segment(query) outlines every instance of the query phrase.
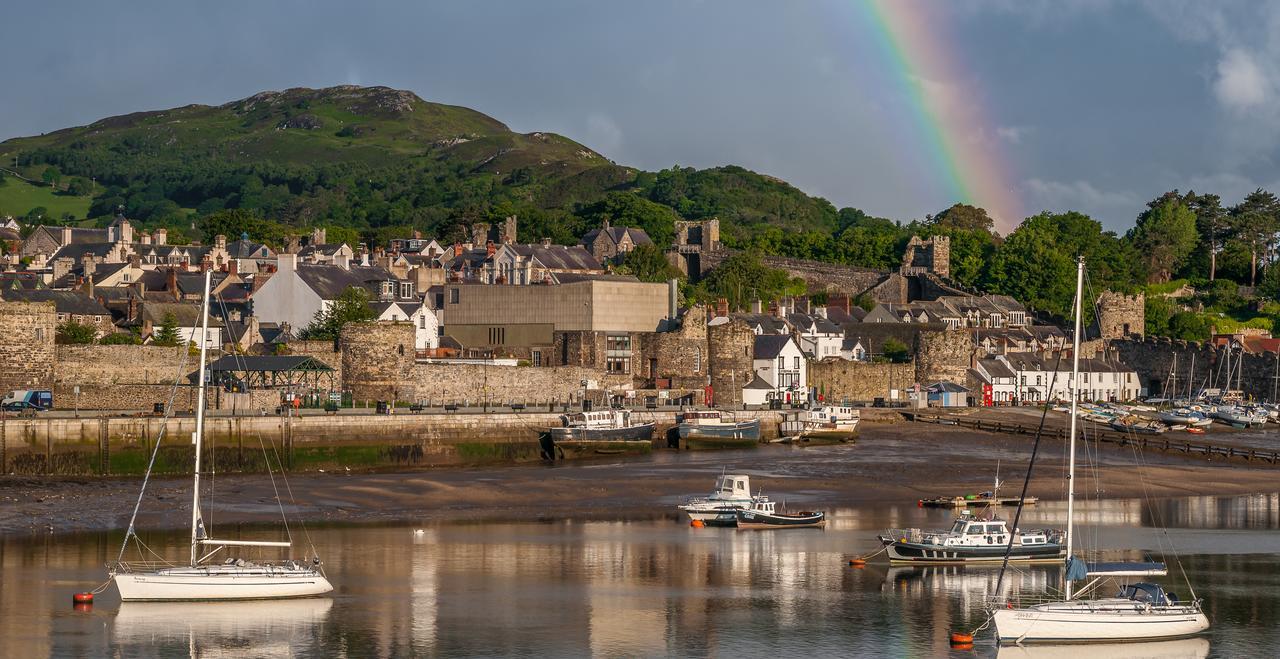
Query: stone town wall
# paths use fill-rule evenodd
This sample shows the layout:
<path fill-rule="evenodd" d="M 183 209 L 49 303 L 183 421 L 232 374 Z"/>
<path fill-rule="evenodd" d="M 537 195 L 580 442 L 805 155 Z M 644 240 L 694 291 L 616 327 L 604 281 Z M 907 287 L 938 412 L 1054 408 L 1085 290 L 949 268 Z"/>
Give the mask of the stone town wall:
<path fill-rule="evenodd" d="M 407 400 L 412 387 L 409 379 L 415 358 L 415 327 L 409 322 L 362 322 L 345 324 L 339 334 L 344 389 L 349 390 L 355 400 Z"/>
<path fill-rule="evenodd" d="M 752 350 L 754 346 L 755 335 L 749 325 L 740 320 L 731 320 L 725 323 L 708 327 L 709 373 L 715 404 L 719 406 L 738 406 L 742 404 L 742 388 L 754 378 Z"/>
<path fill-rule="evenodd" d="M 975 347 L 972 335 L 968 332 L 960 330 L 943 330 L 939 331 L 922 331 L 917 335 L 915 344 L 916 366 L 916 379 L 923 387 L 944 380 L 962 384 L 967 381 L 967 372 L 971 365 Z"/>
<path fill-rule="evenodd" d="M 56 377 L 53 386 L 56 408 L 70 409 L 77 404 L 74 387 L 79 386 L 78 408 L 82 409 L 127 410 L 150 410 L 155 403 L 166 403 L 172 394 L 175 380 L 187 384 L 187 376 L 197 370 L 198 356 L 186 355 L 187 347 L 164 347 L 133 345 L 57 345 L 56 350 Z M 175 407 L 184 412 L 194 406 L 195 388 L 183 386 L 178 389 Z"/>
<path fill-rule="evenodd" d="M 586 380 L 594 393 L 588 396 L 597 403 L 603 402 L 602 390 L 619 393 L 632 387 L 631 375 L 609 375 L 598 369 L 569 366 L 538 368 L 526 366 L 502 366 L 478 364 L 455 364 L 423 363 L 412 365 L 404 382 L 398 386 L 401 400 L 418 401 L 436 406 L 447 403 L 475 406 L 486 402 L 493 406 L 505 406 L 516 402 L 531 407 L 582 400 L 584 392 L 582 381 Z"/>
<path fill-rule="evenodd" d="M 55 352 L 56 312 L 52 302 L 0 302 L 0 396 L 13 389 L 48 389 L 52 387 L 55 377 Z"/>
<path fill-rule="evenodd" d="M 1140 382 L 1150 396 L 1161 395 L 1169 384 L 1176 355 L 1176 379 L 1171 384 L 1180 395 L 1185 395 L 1189 379 L 1193 393 L 1204 387 L 1237 389 L 1237 378 L 1233 376 L 1228 386 L 1227 380 L 1227 359 L 1225 350 L 1209 344 L 1149 337 L 1144 339 L 1119 339 L 1110 341 L 1110 348 L 1119 359 L 1138 373 Z M 1239 377 L 1239 387 L 1246 396 L 1261 400 L 1276 401 L 1280 380 L 1274 377 L 1280 373 L 1280 362 L 1276 353 L 1243 355 L 1243 367 Z M 1232 374 L 1240 367 L 1241 354 L 1234 351 L 1230 358 Z"/>
<path fill-rule="evenodd" d="M 903 363 L 899 364 L 856 362 L 833 358 L 829 358 L 818 362 L 811 362 L 808 370 L 809 384 L 829 401 L 873 401 L 876 397 L 891 398 L 890 390 L 909 390 L 916 383 L 916 368 L 914 363 Z"/>

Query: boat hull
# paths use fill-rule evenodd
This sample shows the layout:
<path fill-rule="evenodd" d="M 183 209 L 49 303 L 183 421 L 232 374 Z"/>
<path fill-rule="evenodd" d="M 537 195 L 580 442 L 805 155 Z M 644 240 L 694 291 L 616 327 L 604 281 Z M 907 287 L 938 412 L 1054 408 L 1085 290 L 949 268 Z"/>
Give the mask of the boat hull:
<path fill-rule="evenodd" d="M 1113 606 L 1101 605 L 1086 600 L 1042 605 L 1019 609 L 998 609 L 992 614 L 999 643 L 1082 643 L 1106 641 L 1135 641 L 1183 638 L 1197 635 L 1208 629 L 1209 624 L 1204 614 L 1191 606 L 1172 606 L 1148 607 L 1143 603 L 1129 602 Z"/>
<path fill-rule="evenodd" d="M 678 427 L 678 433 L 681 440 L 696 439 L 740 439 L 758 442 L 761 435 L 759 419 L 730 423 L 699 424 L 695 423 L 681 423 Z"/>
<path fill-rule="evenodd" d="M 215 567 L 210 569 L 196 568 L 179 568 L 141 573 L 122 573 L 112 576 L 123 601 L 206 601 L 298 598 L 318 596 L 334 590 L 327 579 L 315 570 L 223 570 Z"/>
<path fill-rule="evenodd" d="M 931 544 L 906 542 L 880 536 L 880 540 L 885 546 L 891 564 L 934 565 L 979 564 L 1001 564 L 1005 559 L 1006 545 L 979 546 L 947 546 Z M 1009 562 L 1026 563 L 1051 563 L 1064 561 L 1066 555 L 1065 546 L 1057 543 L 1051 543 L 1043 545 L 1015 546 L 1009 556 Z"/>
<path fill-rule="evenodd" d="M 771 514 L 754 511 L 748 511 L 738 510 L 736 514 L 736 522 L 739 529 L 758 530 L 808 528 L 824 528 L 826 524 L 825 513 L 803 513 L 796 515 Z"/>
<path fill-rule="evenodd" d="M 726 507 L 717 509 L 685 510 L 690 519 L 702 522 L 706 526 L 720 526 L 731 527 L 737 525 L 737 519 L 736 512 L 742 509 L 735 507 Z"/>
<path fill-rule="evenodd" d="M 549 429 L 549 433 L 553 441 L 557 442 L 564 441 L 646 441 L 651 440 L 654 432 L 655 424 L 651 423 L 647 423 L 621 428 L 554 427 Z"/>

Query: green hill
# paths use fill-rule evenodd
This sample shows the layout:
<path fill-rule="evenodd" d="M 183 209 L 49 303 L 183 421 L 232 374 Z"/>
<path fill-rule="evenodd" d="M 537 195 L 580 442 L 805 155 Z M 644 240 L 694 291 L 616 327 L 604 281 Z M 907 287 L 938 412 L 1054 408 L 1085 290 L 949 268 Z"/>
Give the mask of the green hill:
<path fill-rule="evenodd" d="M 460 236 L 466 223 L 519 214 L 522 238 L 571 242 L 603 218 L 643 226 L 658 238 L 668 235 L 674 218 L 722 217 L 727 241 L 746 244 L 756 227 L 831 231 L 837 227 L 836 211 L 827 201 L 809 196 L 781 181 L 736 167 L 699 170 L 675 168 L 652 174 L 617 165 L 588 147 L 552 132 L 516 133 L 496 119 L 467 108 L 427 102 L 412 93 L 383 87 L 339 87 L 266 92 L 219 106 L 194 105 L 106 118 L 86 126 L 0 142 L 0 162 L 15 162 L 27 177 L 36 178 L 53 165 L 66 177 L 94 177 L 98 184 L 91 206 L 73 214 L 107 218 L 119 207 L 145 225 L 167 225 L 177 233 L 195 226 L 200 234 L 200 218 L 224 209 L 247 209 L 287 228 L 320 224 L 353 228 L 375 243 L 413 228 L 449 241 Z"/>
<path fill-rule="evenodd" d="M 78 220 L 86 217 L 91 201 L 89 196 L 78 196 L 55 192 L 53 188 L 34 185 L 12 176 L 0 174 L 0 215 L 25 216 L 34 209 L 45 208 L 44 218 L 48 221 L 57 221 L 67 215 L 72 216 Z"/>

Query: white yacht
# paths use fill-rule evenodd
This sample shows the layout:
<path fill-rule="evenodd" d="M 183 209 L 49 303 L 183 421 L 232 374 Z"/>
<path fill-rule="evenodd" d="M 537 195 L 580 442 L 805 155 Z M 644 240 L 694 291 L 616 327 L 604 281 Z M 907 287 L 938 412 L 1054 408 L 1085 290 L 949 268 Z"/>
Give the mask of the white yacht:
<path fill-rule="evenodd" d="M 318 556 L 308 560 L 287 560 L 276 562 L 253 562 L 231 556 L 214 562 L 229 547 L 258 547 L 289 548 L 292 541 L 223 540 L 209 537 L 201 514 L 200 487 L 202 446 L 206 392 L 206 344 L 201 341 L 195 432 L 192 436 L 194 458 L 190 556 L 189 564 L 184 566 L 165 563 L 123 561 L 124 554 L 131 540 L 141 543 L 134 526 L 142 499 L 140 494 L 132 516 L 119 557 L 110 570 L 110 576 L 118 588 L 122 601 L 229 600 L 270 599 L 316 596 L 333 590 L 324 574 Z M 204 284 L 204 299 L 202 307 L 202 336 L 207 336 L 211 272 L 207 271 Z"/>
<path fill-rule="evenodd" d="M 1077 418 L 1071 415 L 1068 455 L 1067 505 L 1065 599 L 1020 605 L 1010 600 L 1003 606 L 995 606 L 991 613 L 999 643 L 1083 643 L 1171 639 L 1196 635 L 1208 629 L 1209 623 L 1193 590 L 1185 602 L 1154 583 L 1129 581 L 1133 579 L 1167 574 L 1165 566 L 1159 563 L 1086 563 L 1072 555 L 1075 488 Z M 1080 257 L 1077 269 L 1072 377 L 1069 381 L 1073 411 L 1078 405 L 1078 386 L 1083 297 L 1084 260 Z M 1116 596 L 1084 598 L 1080 595 L 1098 591 L 1110 579 L 1120 585 Z M 1073 582 L 1091 579 L 1082 587 L 1073 591 Z"/>

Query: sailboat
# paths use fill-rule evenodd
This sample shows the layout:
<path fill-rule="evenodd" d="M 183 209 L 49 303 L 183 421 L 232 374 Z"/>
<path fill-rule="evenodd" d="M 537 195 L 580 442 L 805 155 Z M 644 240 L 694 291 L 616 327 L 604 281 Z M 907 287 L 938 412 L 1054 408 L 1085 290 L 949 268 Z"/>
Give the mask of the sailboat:
<path fill-rule="evenodd" d="M 1011 601 L 1007 608 L 997 608 L 991 613 L 999 643 L 1074 643 L 1159 640 L 1193 636 L 1208 629 L 1209 623 L 1192 591 L 1190 600 L 1184 602 L 1155 583 L 1143 582 L 1128 583 L 1129 579 L 1168 574 L 1165 565 L 1158 563 L 1086 563 L 1072 555 L 1073 531 L 1075 457 L 1080 349 L 1083 297 L 1084 260 L 1080 257 L 1077 267 L 1072 378 L 1070 384 L 1072 395 L 1070 427 L 1066 541 L 1065 599 L 1016 608 Z M 1119 580 L 1123 585 L 1113 597 L 1085 598 L 1079 596 L 1094 591 L 1111 579 Z M 1091 580 L 1073 596 L 1073 581 Z"/>
<path fill-rule="evenodd" d="M 201 515 L 200 494 L 201 459 L 206 395 L 206 351 L 211 273 L 206 270 L 203 293 L 195 432 L 192 437 L 194 448 L 193 492 L 189 565 L 184 566 L 150 563 L 130 563 L 122 561 L 125 549 L 131 538 L 137 538 L 134 525 L 139 510 L 136 504 L 119 557 L 109 571 L 123 601 L 235 600 L 305 597 L 328 593 L 333 589 L 324 574 L 318 557 L 310 561 L 254 562 L 228 556 L 221 563 L 210 560 L 229 547 L 291 547 L 291 541 L 222 540 L 209 537 Z"/>

